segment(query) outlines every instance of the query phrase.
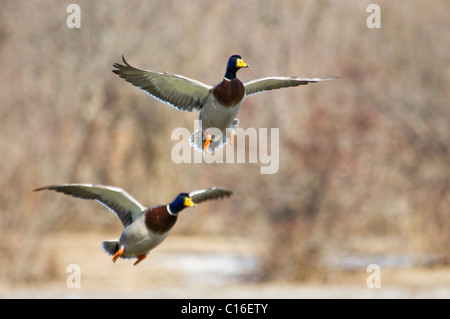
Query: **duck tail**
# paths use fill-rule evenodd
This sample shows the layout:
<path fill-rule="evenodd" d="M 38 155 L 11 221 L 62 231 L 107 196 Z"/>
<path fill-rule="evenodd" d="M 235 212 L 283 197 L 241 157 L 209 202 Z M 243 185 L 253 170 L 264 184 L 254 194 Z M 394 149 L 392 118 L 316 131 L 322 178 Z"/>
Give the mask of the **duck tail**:
<path fill-rule="evenodd" d="M 119 249 L 119 241 L 117 240 L 108 240 L 102 242 L 102 247 L 105 252 L 110 255 L 114 255 Z"/>

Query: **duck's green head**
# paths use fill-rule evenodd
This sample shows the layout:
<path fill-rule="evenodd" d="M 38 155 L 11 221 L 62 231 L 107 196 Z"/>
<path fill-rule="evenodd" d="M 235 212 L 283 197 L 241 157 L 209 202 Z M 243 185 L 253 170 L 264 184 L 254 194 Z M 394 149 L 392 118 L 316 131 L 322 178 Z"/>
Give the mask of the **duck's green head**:
<path fill-rule="evenodd" d="M 234 55 L 229 58 L 229 59 L 226 72 L 225 77 L 226 78 L 231 80 L 236 78 L 236 72 L 241 68 L 245 68 L 249 67 L 249 65 L 245 63 L 240 55 Z"/>
<path fill-rule="evenodd" d="M 169 205 L 170 213 L 174 215 L 178 214 L 179 212 L 188 207 L 192 207 L 196 205 L 195 204 L 189 196 L 189 194 L 185 193 L 180 193 Z"/>

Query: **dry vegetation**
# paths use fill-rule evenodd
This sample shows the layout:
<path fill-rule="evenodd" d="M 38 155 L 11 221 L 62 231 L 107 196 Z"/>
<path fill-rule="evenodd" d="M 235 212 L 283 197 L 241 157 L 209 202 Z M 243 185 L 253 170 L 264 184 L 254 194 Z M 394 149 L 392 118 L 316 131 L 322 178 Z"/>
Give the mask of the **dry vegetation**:
<path fill-rule="evenodd" d="M 450 29 L 448 1 L 377 1 L 382 11 L 382 29 L 368 29 L 366 8 L 370 1 L 271 1 L 77 1 L 82 10 L 82 29 L 73 30 L 66 28 L 66 3 L 53 0 L 37 1 L 0 1 L 0 54 L 2 58 L 0 81 L 0 152 L 2 156 L 0 163 L 0 282 L 15 282 L 51 279 L 51 267 L 39 252 L 41 240 L 47 233 L 57 229 L 94 231 L 99 228 L 118 228 L 115 218 L 98 205 L 50 194 L 32 192 L 33 188 L 54 183 L 85 182 L 121 186 L 147 205 L 168 202 L 179 192 L 215 185 L 234 189 L 234 196 L 229 200 L 203 205 L 182 218 L 174 231 L 178 234 L 220 235 L 248 238 L 262 244 L 260 278 L 292 280 L 325 279 L 333 270 L 320 263 L 322 255 L 339 252 L 412 254 L 420 266 L 432 256 L 434 263 L 447 264 L 450 259 L 450 141 Z M 272 75 L 327 76 L 341 72 L 340 80 L 253 96 L 247 100 L 239 116 L 241 128 L 280 127 L 280 168 L 276 175 L 260 175 L 259 164 L 174 164 L 170 158 L 172 130 L 180 125 L 192 130 L 197 114 L 180 112 L 150 98 L 111 73 L 112 66 L 124 54 L 130 63 L 139 67 L 177 73 L 211 84 L 217 83 L 224 74 L 227 57 L 240 53 L 252 67 L 238 73 L 241 79 Z"/>

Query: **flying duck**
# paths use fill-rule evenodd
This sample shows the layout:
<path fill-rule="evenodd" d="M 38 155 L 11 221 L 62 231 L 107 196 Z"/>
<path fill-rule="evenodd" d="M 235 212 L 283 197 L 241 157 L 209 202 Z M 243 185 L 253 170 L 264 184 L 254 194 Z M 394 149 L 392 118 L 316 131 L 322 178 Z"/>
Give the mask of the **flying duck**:
<path fill-rule="evenodd" d="M 339 75 L 326 78 L 305 78 L 281 76 L 275 76 L 260 78 L 242 82 L 235 76 L 239 69 L 250 67 L 243 60 L 240 55 L 232 55 L 228 61 L 226 71 L 222 82 L 214 86 L 208 85 L 181 75 L 139 69 L 131 66 L 122 55 L 123 65 L 118 63 L 112 64 L 115 68 L 113 72 L 133 85 L 143 89 L 151 96 L 180 110 L 187 111 L 200 111 L 199 119 L 201 124 L 199 129 L 190 136 L 191 145 L 199 151 L 210 152 L 217 147 L 222 147 L 228 142 L 233 143 L 233 134 L 239 123 L 237 116 L 245 97 L 264 91 L 319 82 L 339 77 Z"/>
<path fill-rule="evenodd" d="M 195 191 L 188 193 L 180 193 L 171 203 L 164 205 L 160 205 L 147 208 L 142 205 L 130 195 L 121 188 L 100 185 L 84 184 L 64 184 L 62 185 L 53 185 L 35 189 L 34 191 L 48 190 L 52 190 L 83 199 L 88 199 L 95 200 L 114 212 L 119 218 L 124 226 L 124 230 L 119 239 L 103 241 L 102 245 L 105 252 L 113 256 L 112 261 L 114 262 L 119 258 L 137 258 L 136 265 L 146 258 L 150 251 L 161 243 L 168 235 L 170 231 L 177 221 L 178 215 L 182 210 L 208 200 L 222 198 L 231 196 L 232 192 L 225 189 L 214 187 Z"/>

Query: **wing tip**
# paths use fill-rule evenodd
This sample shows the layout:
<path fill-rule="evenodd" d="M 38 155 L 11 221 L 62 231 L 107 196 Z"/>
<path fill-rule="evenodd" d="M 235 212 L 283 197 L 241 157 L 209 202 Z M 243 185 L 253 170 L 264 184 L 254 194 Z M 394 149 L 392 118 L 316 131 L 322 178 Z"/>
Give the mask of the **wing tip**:
<path fill-rule="evenodd" d="M 329 80 L 339 78 L 341 77 L 341 73 L 338 73 L 334 75 L 327 78 L 325 79 Z"/>
<path fill-rule="evenodd" d="M 121 71 L 123 71 L 130 68 L 133 68 L 126 60 L 123 54 L 122 56 L 122 60 L 124 64 L 124 65 L 121 64 L 117 62 L 115 63 L 113 63 L 113 67 L 117 69 L 113 69 L 112 72 L 116 74 L 121 75 Z"/>
<path fill-rule="evenodd" d="M 218 187 L 212 187 L 211 190 L 213 191 L 217 191 L 217 199 L 219 199 L 231 197 L 231 196 L 233 193 L 233 191 L 224 188 Z"/>
<path fill-rule="evenodd" d="M 225 197 L 229 197 L 234 193 L 232 192 L 234 191 L 223 188 L 215 188 L 221 191 L 224 198 Z"/>
<path fill-rule="evenodd" d="M 33 191 L 51 190 L 59 191 L 58 190 L 59 187 L 67 185 L 68 184 L 63 184 L 59 185 L 53 184 L 55 185 L 50 185 L 37 188 L 33 189 Z"/>
<path fill-rule="evenodd" d="M 215 200 L 222 199 L 229 197 L 234 193 L 230 190 L 219 187 L 210 187 L 205 189 L 193 191 L 194 192 L 189 193 L 189 195 L 195 204 L 199 204 L 203 202 Z"/>

